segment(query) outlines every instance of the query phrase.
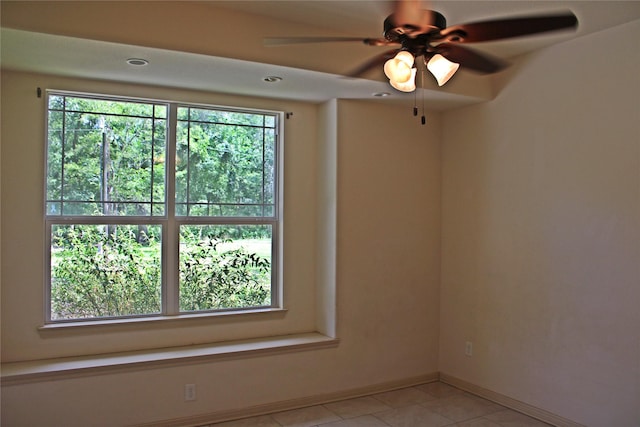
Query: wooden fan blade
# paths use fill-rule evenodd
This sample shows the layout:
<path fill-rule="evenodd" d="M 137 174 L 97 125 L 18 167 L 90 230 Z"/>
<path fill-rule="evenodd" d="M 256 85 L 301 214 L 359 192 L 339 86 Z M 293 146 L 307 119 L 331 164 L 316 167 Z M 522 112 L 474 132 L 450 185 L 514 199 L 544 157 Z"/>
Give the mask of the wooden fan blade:
<path fill-rule="evenodd" d="M 305 44 L 316 43 L 339 42 L 366 42 L 366 40 L 374 40 L 372 39 L 367 39 L 360 37 L 275 37 L 273 38 L 265 38 L 263 42 L 265 46 L 278 46 L 282 45 Z"/>
<path fill-rule="evenodd" d="M 382 53 L 370 59 L 355 69 L 345 75 L 348 77 L 359 77 L 368 71 L 374 68 L 379 67 L 385 63 L 388 60 L 394 57 L 398 51 L 398 49 L 394 49 Z"/>
<path fill-rule="evenodd" d="M 571 12 L 566 12 L 561 14 L 534 16 L 478 22 L 451 26 L 441 31 L 440 35 L 447 40 L 466 43 L 481 42 L 516 37 L 577 27 L 578 22 L 576 16 Z"/>
<path fill-rule="evenodd" d="M 326 43 L 329 42 L 360 42 L 372 46 L 381 46 L 394 45 L 399 43 L 382 38 L 370 38 L 348 37 L 288 37 L 284 38 L 265 38 L 263 42 L 265 46 L 279 46 L 301 44 Z"/>
<path fill-rule="evenodd" d="M 462 67 L 481 73 L 488 74 L 497 72 L 505 68 L 509 64 L 501 59 L 493 57 L 485 53 L 481 53 L 459 45 L 454 43 L 442 43 L 434 48 L 434 51 L 449 60 L 458 64 Z"/>

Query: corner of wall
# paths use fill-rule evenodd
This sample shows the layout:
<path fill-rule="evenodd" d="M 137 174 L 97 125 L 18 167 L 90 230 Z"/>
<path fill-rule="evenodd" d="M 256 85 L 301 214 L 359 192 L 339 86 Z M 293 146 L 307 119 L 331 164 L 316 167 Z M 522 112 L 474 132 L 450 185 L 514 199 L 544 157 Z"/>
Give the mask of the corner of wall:
<path fill-rule="evenodd" d="M 337 100 L 333 99 L 323 104 L 319 110 L 319 121 L 317 140 L 317 172 L 318 188 L 316 204 L 317 208 L 317 219 L 316 235 L 317 243 L 316 292 L 316 326 L 319 333 L 336 338 L 336 237 L 337 215 Z"/>

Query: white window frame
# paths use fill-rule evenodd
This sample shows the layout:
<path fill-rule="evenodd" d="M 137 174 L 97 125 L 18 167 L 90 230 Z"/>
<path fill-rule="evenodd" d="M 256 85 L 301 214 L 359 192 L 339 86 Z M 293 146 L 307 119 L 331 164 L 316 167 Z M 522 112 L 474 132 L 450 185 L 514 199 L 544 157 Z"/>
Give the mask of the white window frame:
<path fill-rule="evenodd" d="M 51 95 L 88 98 L 99 100 L 162 104 L 167 106 L 166 131 L 165 208 L 164 215 L 128 216 L 48 215 L 46 208 L 44 213 L 45 231 L 45 300 L 44 315 L 45 325 L 105 322 L 104 323 L 135 321 L 144 319 L 186 317 L 200 317 L 209 315 L 250 313 L 283 309 L 283 263 L 282 256 L 283 234 L 283 206 L 284 116 L 285 112 L 263 109 L 241 108 L 199 103 L 192 103 L 135 97 L 109 95 L 61 90 L 46 90 L 45 121 L 44 189 L 45 207 L 47 202 L 49 98 Z M 178 108 L 191 107 L 241 113 L 272 115 L 275 121 L 274 174 L 274 211 L 272 217 L 237 217 L 177 216 L 175 208 L 175 160 L 178 116 Z M 51 234 L 52 226 L 66 224 L 160 225 L 162 232 L 162 249 L 161 308 L 160 313 L 66 319 L 51 319 Z M 180 225 L 245 225 L 265 224 L 272 226 L 271 249 L 271 302 L 269 306 L 193 311 L 180 311 L 179 290 L 179 249 Z"/>

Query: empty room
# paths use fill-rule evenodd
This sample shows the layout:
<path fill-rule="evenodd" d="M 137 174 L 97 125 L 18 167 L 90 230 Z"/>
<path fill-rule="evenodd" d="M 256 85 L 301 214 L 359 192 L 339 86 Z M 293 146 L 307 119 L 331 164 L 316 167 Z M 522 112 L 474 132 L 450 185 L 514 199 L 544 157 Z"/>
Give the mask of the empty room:
<path fill-rule="evenodd" d="M 640 1 L 175 1 L 1 1 L 0 168 L 1 424 L 8 427 L 140 426 L 406 426 L 537 426 L 640 427 Z"/>

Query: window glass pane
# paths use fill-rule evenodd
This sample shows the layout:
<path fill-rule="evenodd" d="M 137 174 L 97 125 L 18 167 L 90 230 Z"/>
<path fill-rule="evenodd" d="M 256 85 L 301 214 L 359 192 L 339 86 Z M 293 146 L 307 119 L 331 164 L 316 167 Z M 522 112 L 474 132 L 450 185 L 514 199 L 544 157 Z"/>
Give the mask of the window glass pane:
<path fill-rule="evenodd" d="M 65 202 L 60 204 L 61 208 L 65 215 L 75 215 L 82 216 L 99 215 L 103 209 L 101 203 L 91 202 Z"/>
<path fill-rule="evenodd" d="M 47 173 L 47 185 L 46 192 L 48 200 L 61 200 L 62 174 L 62 142 L 64 137 L 63 128 L 63 114 L 58 111 L 52 111 L 49 115 L 48 138 Z"/>
<path fill-rule="evenodd" d="M 275 116 L 271 115 L 264 116 L 265 118 L 265 127 L 269 127 L 274 128 L 276 123 L 275 118 Z"/>
<path fill-rule="evenodd" d="M 49 215 L 57 215 L 61 212 L 61 208 L 60 203 L 52 202 L 48 202 L 46 205 L 46 214 Z"/>
<path fill-rule="evenodd" d="M 252 114 L 190 108 L 191 120 L 198 119 L 199 121 L 179 121 L 177 127 L 176 184 L 176 203 L 185 207 L 186 213 L 178 213 L 191 216 L 263 216 L 263 204 L 273 204 L 275 185 L 275 129 L 263 127 L 266 115 Z M 226 124 L 225 121 L 243 124 Z M 187 108 L 181 108 L 183 115 Z"/>
<path fill-rule="evenodd" d="M 164 216 L 165 214 L 165 205 L 163 204 L 155 204 L 155 202 L 152 206 L 152 215 L 155 216 Z"/>
<path fill-rule="evenodd" d="M 239 204 L 193 203 L 189 205 L 182 203 L 176 204 L 176 216 L 187 216 L 187 207 L 189 210 L 189 216 L 206 216 L 229 217 L 273 217 L 273 206 L 267 205 L 260 205 L 252 204 L 243 205 Z"/>
<path fill-rule="evenodd" d="M 64 96 L 55 95 L 51 95 L 50 97 L 49 95 L 49 103 L 48 105 L 50 110 L 57 109 L 59 110 L 64 108 Z"/>
<path fill-rule="evenodd" d="M 198 108 L 189 108 L 188 120 L 216 124 L 245 125 L 263 126 L 264 122 L 264 115 L 260 114 L 228 111 Z M 183 115 L 178 117 L 184 117 L 184 112 Z"/>
<path fill-rule="evenodd" d="M 77 319 L 152 314 L 161 312 L 161 228 L 157 225 L 52 225 L 51 237 L 51 320 Z"/>
<path fill-rule="evenodd" d="M 176 212 L 176 216 L 187 216 L 187 205 L 184 203 L 177 203 L 175 208 Z"/>
<path fill-rule="evenodd" d="M 166 105 L 155 105 L 154 113 L 154 117 L 156 118 L 165 119 L 167 118 L 167 109 Z"/>
<path fill-rule="evenodd" d="M 175 169 L 176 203 L 187 203 L 187 184 L 189 176 L 188 173 L 189 147 L 189 126 L 188 122 L 178 121 L 176 127 L 176 150 Z M 180 213 L 176 210 L 176 215 L 187 215 L 186 206 L 184 204 L 184 212 Z M 179 109 L 178 111 L 183 110 L 187 110 L 185 109 Z"/>
<path fill-rule="evenodd" d="M 177 119 L 183 121 L 189 121 L 190 107 L 179 107 L 177 110 Z"/>
<path fill-rule="evenodd" d="M 198 311 L 267 306 L 271 306 L 272 250 L 272 226 L 262 225 L 191 225 L 180 227 L 180 311 Z"/>
<path fill-rule="evenodd" d="M 64 145 L 62 149 L 62 172 L 63 176 L 61 192 L 62 200 L 88 202 L 100 199 L 101 183 L 101 134 L 94 129 L 92 124 L 87 124 L 80 113 L 68 113 L 64 116 Z M 64 211 L 60 214 L 84 214 L 81 210 L 69 211 L 65 208 L 72 205 L 63 206 Z M 49 145 L 48 158 L 57 157 L 57 153 L 53 152 L 54 146 Z M 94 211 L 90 210 L 85 215 L 92 215 Z M 49 127 L 52 127 L 50 122 Z"/>
<path fill-rule="evenodd" d="M 64 99 L 64 109 L 68 111 L 82 112 L 98 114 L 108 114 L 137 117 L 149 118 L 154 117 L 153 112 L 153 104 L 145 103 L 141 103 L 126 101 L 103 99 L 97 99 L 65 96 Z"/>
<path fill-rule="evenodd" d="M 264 208 L 264 212 L 263 216 L 268 217 L 275 217 L 276 214 L 274 205 L 265 205 Z"/>
<path fill-rule="evenodd" d="M 276 134 L 274 129 L 265 129 L 264 146 L 264 170 L 272 173 L 264 173 L 263 184 L 264 198 L 263 202 L 266 204 L 275 204 L 275 194 L 276 188 L 275 178 L 276 176 L 275 172 L 276 142 Z"/>
<path fill-rule="evenodd" d="M 152 179 L 151 183 L 152 187 L 151 193 L 154 204 L 154 208 L 150 215 L 165 215 L 165 211 L 164 207 L 165 199 L 166 167 L 165 154 L 166 156 L 166 143 L 167 139 L 166 130 L 166 120 L 155 120 L 153 132 L 153 156 L 151 169 Z"/>
<path fill-rule="evenodd" d="M 165 187 L 166 119 L 151 118 L 153 113 L 166 116 L 166 106 L 138 103 L 55 96 L 51 96 L 49 104 L 63 109 L 50 111 L 48 116 L 47 187 L 47 202 L 60 202 L 61 212 L 48 212 L 52 215 L 130 215 L 143 216 L 163 214 L 157 207 L 152 213 L 151 202 L 165 204 Z"/>

